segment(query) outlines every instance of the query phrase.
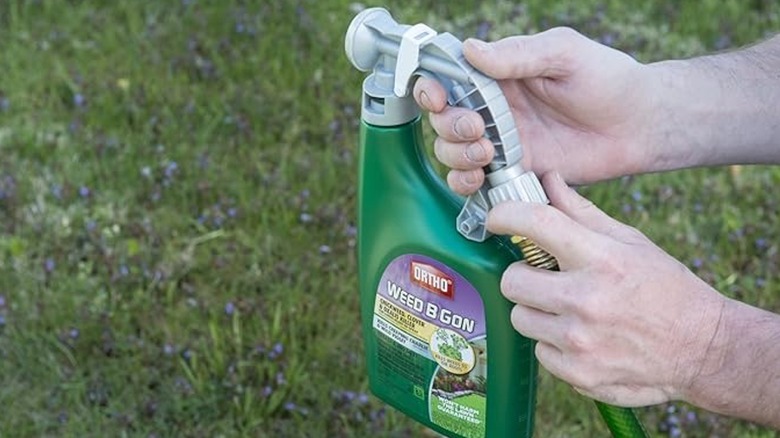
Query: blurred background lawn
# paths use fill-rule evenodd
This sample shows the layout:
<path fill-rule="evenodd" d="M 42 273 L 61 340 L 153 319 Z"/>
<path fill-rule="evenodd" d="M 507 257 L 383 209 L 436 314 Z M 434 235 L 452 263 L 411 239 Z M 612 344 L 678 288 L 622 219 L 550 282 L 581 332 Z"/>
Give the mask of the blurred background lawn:
<path fill-rule="evenodd" d="M 396 437 L 425 435 L 422 429 L 367 394 L 359 324 L 355 250 L 356 143 L 361 75 L 344 59 L 343 36 L 351 17 L 363 7 L 384 5 L 403 23 L 425 22 L 438 30 L 491 39 L 565 24 L 647 62 L 735 48 L 780 30 L 780 4 L 767 0 L 698 0 L 627 2 L 617 0 L 440 2 L 425 0 L 354 3 L 344 0 L 255 1 L 205 1 L 3 0 L 0 7 L 0 437 L 55 436 L 123 436 Z M 778 168 L 732 167 L 629 178 L 588 187 L 583 191 L 610 214 L 642 230 L 725 294 L 780 312 Z M 606 435 L 592 403 L 541 373 L 537 437 L 585 437 Z M 639 410 L 643 420 L 657 436 L 770 437 L 773 432 L 676 403 Z"/>

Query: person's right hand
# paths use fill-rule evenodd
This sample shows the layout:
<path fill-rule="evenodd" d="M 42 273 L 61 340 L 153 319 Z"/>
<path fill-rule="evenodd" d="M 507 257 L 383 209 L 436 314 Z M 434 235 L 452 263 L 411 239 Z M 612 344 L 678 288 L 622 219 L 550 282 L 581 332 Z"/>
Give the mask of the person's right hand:
<path fill-rule="evenodd" d="M 649 134 L 655 121 L 650 118 L 653 92 L 646 74 L 647 68 L 626 54 L 593 41 L 569 28 L 556 28 L 531 36 L 517 36 L 490 43 L 470 39 L 465 42 L 463 48 L 466 59 L 476 68 L 499 81 L 515 118 L 525 152 L 524 165 L 540 175 L 554 169 L 570 183 L 580 184 L 652 170 L 653 152 Z M 477 113 L 468 109 L 448 107 L 445 89 L 433 79 L 419 78 L 414 89 L 414 96 L 419 105 L 430 112 L 431 124 L 439 136 L 435 142 L 435 154 L 440 161 L 452 169 L 447 179 L 452 190 L 464 195 L 474 192 L 481 186 L 484 176 L 482 168 L 493 158 L 493 145 L 484 136 L 484 123 Z"/>

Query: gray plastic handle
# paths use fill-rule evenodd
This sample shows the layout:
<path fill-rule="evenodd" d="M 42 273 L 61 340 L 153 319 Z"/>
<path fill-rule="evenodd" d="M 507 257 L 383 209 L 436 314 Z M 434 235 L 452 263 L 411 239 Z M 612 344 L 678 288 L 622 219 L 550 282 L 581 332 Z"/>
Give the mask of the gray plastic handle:
<path fill-rule="evenodd" d="M 472 109 L 481 116 L 485 124 L 485 136 L 495 147 L 495 156 L 486 169 L 486 181 L 478 192 L 468 197 L 457 219 L 457 228 L 466 238 L 482 242 L 490 236 L 484 226 L 487 213 L 496 203 L 513 200 L 547 203 L 547 198 L 536 176 L 522 168 L 523 151 L 513 115 L 498 83 L 474 68 L 464 58 L 461 41 L 449 33 L 438 34 L 432 29 L 422 24 L 411 26 L 397 23 L 386 9 L 372 7 L 361 12 L 352 21 L 345 39 L 345 49 L 350 62 L 361 71 L 374 71 L 364 83 L 363 118 L 371 124 L 397 124 L 411 116 L 408 103 L 411 99 L 409 93 L 416 78 L 421 75 L 434 76 L 448 92 L 449 105 Z"/>

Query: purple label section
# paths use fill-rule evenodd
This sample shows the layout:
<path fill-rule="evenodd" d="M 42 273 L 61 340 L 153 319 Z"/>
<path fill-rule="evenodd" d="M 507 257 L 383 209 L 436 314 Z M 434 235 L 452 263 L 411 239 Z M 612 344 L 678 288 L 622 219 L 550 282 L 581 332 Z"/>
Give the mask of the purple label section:
<path fill-rule="evenodd" d="M 454 270 L 432 258 L 420 255 L 409 254 L 398 257 L 391 262 L 383 274 L 378 285 L 377 293 L 403 310 L 437 326 L 449 328 L 467 339 L 479 338 L 486 335 L 483 304 L 482 299 L 470 283 Z"/>

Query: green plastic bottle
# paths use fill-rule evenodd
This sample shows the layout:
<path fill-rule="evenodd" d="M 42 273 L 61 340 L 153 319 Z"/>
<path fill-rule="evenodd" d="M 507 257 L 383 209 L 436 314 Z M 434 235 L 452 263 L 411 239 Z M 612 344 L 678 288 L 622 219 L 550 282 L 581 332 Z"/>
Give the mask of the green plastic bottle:
<path fill-rule="evenodd" d="M 362 123 L 360 146 L 360 174 L 358 228 L 359 281 L 363 330 L 370 386 L 375 395 L 412 418 L 449 437 L 530 437 L 532 432 L 535 397 L 536 365 L 532 341 L 519 335 L 510 324 L 511 305 L 499 292 L 500 279 L 505 268 L 520 257 L 514 246 L 495 236 L 483 244 L 470 241 L 459 234 L 454 224 L 463 202 L 450 192 L 429 164 L 423 147 L 420 118 L 393 128 Z"/>
<path fill-rule="evenodd" d="M 386 10 L 375 8 L 361 12 L 352 22 L 346 36 L 346 52 L 352 64 L 370 74 L 363 83 L 360 146 L 358 233 L 359 280 L 362 323 L 370 387 L 376 396 L 428 427 L 448 437 L 531 437 L 533 426 L 537 370 L 532 341 L 519 335 L 510 324 L 511 304 L 499 293 L 500 280 L 507 265 L 521 258 L 520 251 L 506 239 L 489 235 L 484 228 L 486 209 L 484 192 L 465 201 L 452 193 L 430 165 L 423 143 L 419 109 L 409 92 L 417 74 L 433 76 L 450 90 L 451 97 L 472 108 L 483 106 L 482 113 L 500 149 L 518 136 L 498 84 L 470 68 L 462 58 L 461 43 L 450 34 L 439 34 L 424 25 L 409 26 L 397 24 Z M 521 154 L 512 152 L 498 156 L 497 162 L 507 154 L 517 162 Z"/>

